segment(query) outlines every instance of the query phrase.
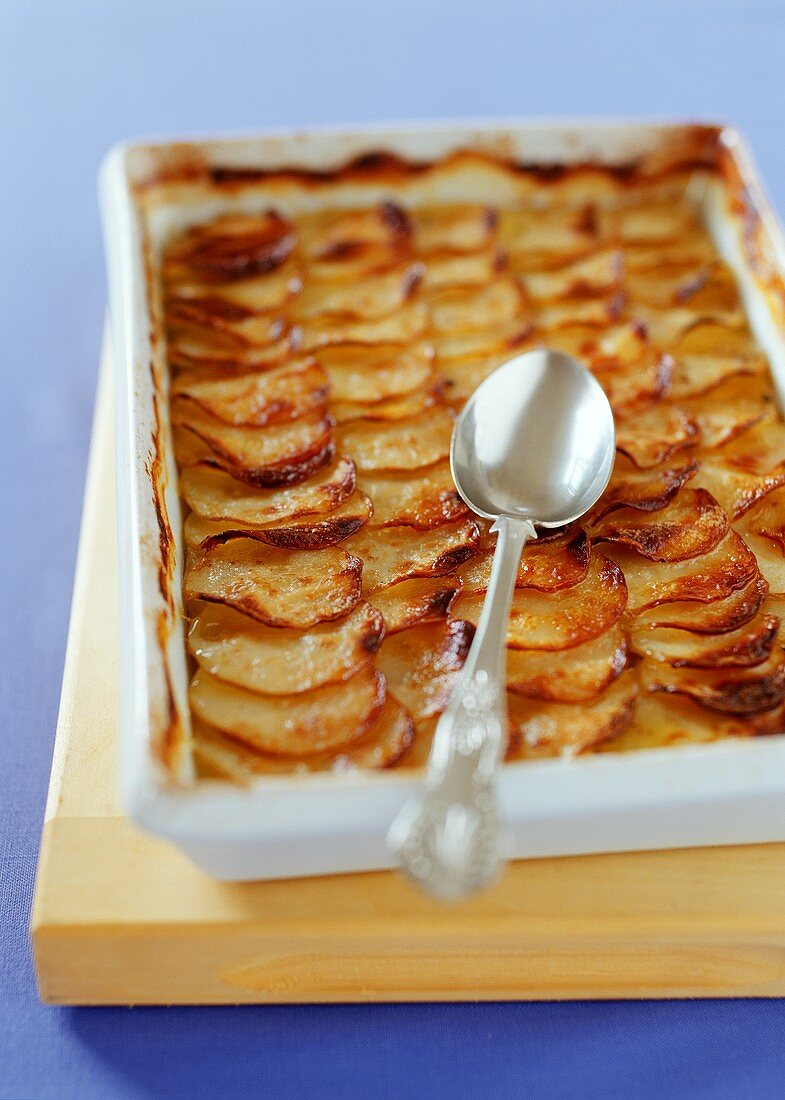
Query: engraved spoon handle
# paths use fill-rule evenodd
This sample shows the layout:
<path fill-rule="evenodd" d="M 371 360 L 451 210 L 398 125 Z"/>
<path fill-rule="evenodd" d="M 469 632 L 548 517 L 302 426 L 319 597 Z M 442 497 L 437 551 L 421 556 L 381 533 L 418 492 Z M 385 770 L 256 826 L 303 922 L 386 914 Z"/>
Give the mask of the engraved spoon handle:
<path fill-rule="evenodd" d="M 393 823 L 387 840 L 407 873 L 427 892 L 439 897 L 457 899 L 476 891 L 494 877 L 499 867 L 498 823 L 494 779 L 506 733 L 506 639 L 510 608 L 523 547 L 536 534 L 532 522 L 503 516 L 493 524 L 498 538 L 487 595 L 479 622 L 460 680 L 436 728 L 421 796 L 406 805 Z"/>

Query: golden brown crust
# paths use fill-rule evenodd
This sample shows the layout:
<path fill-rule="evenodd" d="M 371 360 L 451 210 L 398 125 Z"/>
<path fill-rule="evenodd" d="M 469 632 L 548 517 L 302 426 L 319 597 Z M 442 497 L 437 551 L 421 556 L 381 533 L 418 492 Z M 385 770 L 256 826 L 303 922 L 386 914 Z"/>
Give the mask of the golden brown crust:
<path fill-rule="evenodd" d="M 454 417 L 478 383 L 515 351 L 547 344 L 585 360 L 609 395 L 617 425 L 617 459 L 610 485 L 583 527 L 542 535 L 527 547 L 518 576 L 509 631 L 510 753 L 519 759 L 655 742 L 668 715 L 694 738 L 773 731 L 785 710 L 785 681 L 779 615 L 785 595 L 785 427 L 776 409 L 767 365 L 748 329 L 733 274 L 717 255 L 688 196 L 691 179 L 720 165 L 716 130 L 694 131 L 686 146 L 627 168 L 512 166 L 488 156 L 459 153 L 431 167 L 377 154 L 329 173 L 195 171 L 230 202 L 241 194 L 243 209 L 194 228 L 168 246 L 162 268 L 171 379 L 171 406 L 189 552 L 184 585 L 192 619 L 191 648 L 200 667 L 193 690 L 197 754 L 203 766 L 235 778 L 264 771 L 388 766 L 400 758 L 422 763 L 435 720 L 462 665 L 488 584 L 495 535 L 471 518 L 451 479 L 448 457 Z M 285 215 L 274 203 L 283 184 L 311 191 L 305 214 Z M 350 187 L 370 183 L 383 200 L 355 208 Z M 453 182 L 476 180 L 477 202 L 452 202 Z M 314 707 L 325 691 L 346 724 L 343 731 Z M 276 740 L 272 715 L 294 722 L 296 734 Z M 518 195 L 497 206 L 484 200 L 484 181 L 499 194 Z M 380 683 L 385 672 L 393 693 L 382 708 Z M 341 188 L 341 203 L 330 204 L 331 188 Z"/>

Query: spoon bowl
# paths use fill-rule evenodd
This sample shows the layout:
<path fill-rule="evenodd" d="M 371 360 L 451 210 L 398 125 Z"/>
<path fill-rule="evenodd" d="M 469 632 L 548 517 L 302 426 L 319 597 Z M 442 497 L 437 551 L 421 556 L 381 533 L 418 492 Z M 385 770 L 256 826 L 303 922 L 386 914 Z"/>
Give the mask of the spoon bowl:
<path fill-rule="evenodd" d="M 451 452 L 452 476 L 462 497 L 475 513 L 493 520 L 502 515 L 529 520 L 546 529 L 566 525 L 586 513 L 599 498 L 607 484 L 614 460 L 614 421 L 606 395 L 593 375 L 579 361 L 564 353 L 539 349 L 521 354 L 499 367 L 483 381 L 464 407 L 453 432 Z"/>
<path fill-rule="evenodd" d="M 421 796 L 405 806 L 393 823 L 387 840 L 408 874 L 426 891 L 445 900 L 465 897 L 490 881 L 499 870 L 499 829 L 493 780 L 507 737 L 506 678 L 506 637 L 510 608 L 523 549 L 529 539 L 538 537 L 534 527 L 560 527 L 578 519 L 596 503 L 611 477 L 616 441 L 612 412 L 601 386 L 585 367 L 567 354 L 542 349 L 523 353 L 499 367 L 485 379 L 466 404 L 454 428 L 451 449 L 452 474 L 458 490 L 470 508 L 493 523 L 498 538 L 486 597 L 474 638 L 458 684 L 436 727 Z"/>

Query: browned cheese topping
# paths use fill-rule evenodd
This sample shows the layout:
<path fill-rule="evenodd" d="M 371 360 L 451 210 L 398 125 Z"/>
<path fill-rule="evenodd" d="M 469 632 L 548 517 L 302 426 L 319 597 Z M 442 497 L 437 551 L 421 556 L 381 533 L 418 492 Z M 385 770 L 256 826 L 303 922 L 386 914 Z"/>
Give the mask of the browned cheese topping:
<path fill-rule="evenodd" d="M 524 550 L 508 633 L 509 760 L 779 732 L 785 727 L 785 663 L 779 614 L 785 595 L 785 432 L 765 360 L 750 333 L 735 282 L 686 198 L 687 171 L 657 181 L 611 186 L 539 183 L 528 199 L 505 205 L 413 202 L 404 195 L 350 210 L 331 205 L 329 181 L 319 187 L 319 212 L 294 217 L 268 206 L 260 180 L 254 214 L 231 213 L 190 230 L 169 244 L 162 267 L 171 385 L 171 414 L 185 515 L 185 580 L 195 752 L 202 774 L 241 778 L 257 773 L 419 764 L 469 649 L 490 574 L 494 537 L 460 500 L 450 476 L 448 453 L 454 417 L 472 391 L 496 366 L 520 350 L 545 344 L 579 356 L 594 372 L 610 397 L 617 423 L 617 461 L 608 490 L 584 523 L 540 538 Z"/>

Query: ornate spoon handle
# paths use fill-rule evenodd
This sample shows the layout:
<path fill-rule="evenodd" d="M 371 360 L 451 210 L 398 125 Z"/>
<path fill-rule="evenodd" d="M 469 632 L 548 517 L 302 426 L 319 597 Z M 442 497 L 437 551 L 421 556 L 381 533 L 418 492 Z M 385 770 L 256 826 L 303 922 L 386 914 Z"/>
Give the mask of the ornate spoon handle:
<path fill-rule="evenodd" d="M 521 555 L 527 540 L 537 537 L 532 522 L 503 516 L 493 525 L 498 537 L 488 591 L 473 642 L 459 682 L 436 728 L 421 796 L 406 805 L 391 826 L 388 841 L 407 873 L 426 891 L 440 898 L 458 899 L 475 891 L 493 879 L 499 867 L 498 824 L 494 779 L 504 740 L 507 718 L 505 680 L 507 623 Z"/>

